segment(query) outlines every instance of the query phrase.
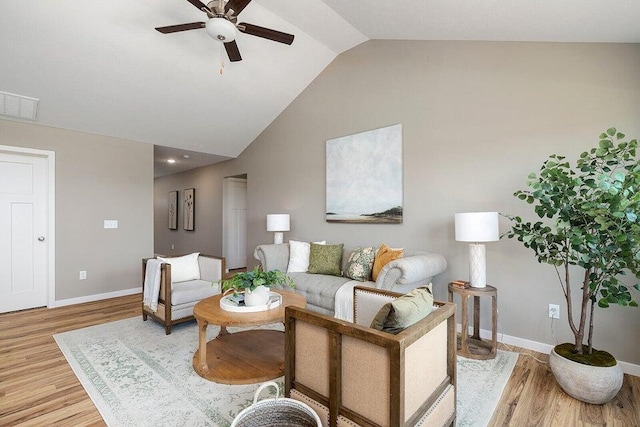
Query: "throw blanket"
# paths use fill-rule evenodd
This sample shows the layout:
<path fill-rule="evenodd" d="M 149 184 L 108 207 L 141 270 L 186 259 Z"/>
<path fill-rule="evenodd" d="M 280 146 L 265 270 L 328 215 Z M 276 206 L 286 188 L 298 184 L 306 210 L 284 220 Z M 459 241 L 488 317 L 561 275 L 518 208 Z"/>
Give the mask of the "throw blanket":
<path fill-rule="evenodd" d="M 335 310 L 334 317 L 346 321 L 353 322 L 354 315 L 353 310 L 353 289 L 355 286 L 362 285 L 366 286 L 367 282 L 362 282 L 354 280 L 351 280 L 340 287 L 335 295 Z"/>
<path fill-rule="evenodd" d="M 160 288 L 161 268 L 162 262 L 156 259 L 149 259 L 146 264 L 144 287 L 143 303 L 151 308 L 153 312 L 157 312 Z"/>

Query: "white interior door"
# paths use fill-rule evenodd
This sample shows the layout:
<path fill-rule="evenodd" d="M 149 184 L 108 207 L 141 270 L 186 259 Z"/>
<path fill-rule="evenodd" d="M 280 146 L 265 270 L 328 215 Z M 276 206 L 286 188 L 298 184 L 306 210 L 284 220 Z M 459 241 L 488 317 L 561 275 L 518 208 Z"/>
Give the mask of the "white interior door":
<path fill-rule="evenodd" d="M 246 223 L 247 211 L 247 180 L 239 178 L 225 178 L 223 185 L 223 228 L 223 255 L 226 259 L 226 263 L 227 269 L 235 269 L 247 267 L 246 246 L 247 227 Z"/>
<path fill-rule="evenodd" d="M 47 305 L 48 292 L 47 251 L 47 204 L 48 178 L 46 157 L 13 154 L 0 151 L 0 261 L 0 313 Z"/>

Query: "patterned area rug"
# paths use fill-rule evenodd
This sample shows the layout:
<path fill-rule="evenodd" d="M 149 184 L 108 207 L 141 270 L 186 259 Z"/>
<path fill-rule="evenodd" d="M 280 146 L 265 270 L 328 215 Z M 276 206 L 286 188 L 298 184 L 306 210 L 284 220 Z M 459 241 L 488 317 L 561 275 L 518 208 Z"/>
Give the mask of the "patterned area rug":
<path fill-rule="evenodd" d="M 174 326 L 171 335 L 166 336 L 162 326 L 152 321 L 144 322 L 137 317 L 54 335 L 56 342 L 107 424 L 112 427 L 129 426 L 214 426 L 227 427 L 241 410 L 251 404 L 257 385 L 227 385 L 212 383 L 195 374 L 192 365 L 193 352 L 197 349 L 197 326 L 193 322 Z M 484 426 L 488 423 L 517 360 L 517 353 L 499 351 L 497 357 L 490 361 L 480 361 L 458 358 L 458 426 Z M 211 326 L 207 330 L 209 340 L 218 334 L 218 328 Z M 282 325 L 272 326 L 281 329 Z"/>

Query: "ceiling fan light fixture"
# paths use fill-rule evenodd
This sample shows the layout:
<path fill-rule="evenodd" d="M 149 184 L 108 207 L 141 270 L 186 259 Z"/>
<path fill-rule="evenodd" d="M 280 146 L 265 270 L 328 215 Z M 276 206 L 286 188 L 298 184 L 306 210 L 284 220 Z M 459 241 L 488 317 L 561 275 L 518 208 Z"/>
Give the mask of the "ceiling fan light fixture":
<path fill-rule="evenodd" d="M 206 23 L 206 31 L 208 35 L 217 40 L 224 43 L 230 42 L 234 40 L 236 36 L 237 32 L 236 28 L 234 24 L 223 17 L 216 17 L 209 19 Z"/>

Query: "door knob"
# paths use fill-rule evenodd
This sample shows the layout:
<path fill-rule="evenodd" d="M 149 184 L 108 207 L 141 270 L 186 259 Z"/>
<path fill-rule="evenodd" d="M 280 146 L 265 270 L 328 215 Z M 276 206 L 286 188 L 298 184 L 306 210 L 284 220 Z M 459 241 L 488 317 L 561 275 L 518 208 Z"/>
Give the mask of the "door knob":
<path fill-rule="evenodd" d="M 44 236 L 40 236 L 39 238 L 38 236 L 38 241 L 42 242 L 43 240 L 44 242 L 45 238 Z"/>

